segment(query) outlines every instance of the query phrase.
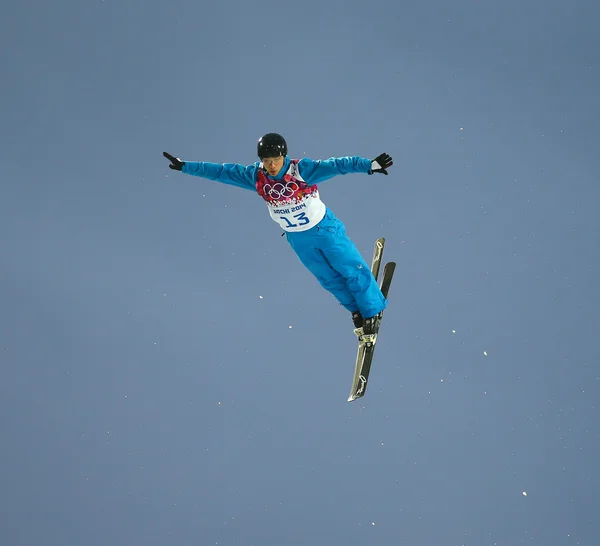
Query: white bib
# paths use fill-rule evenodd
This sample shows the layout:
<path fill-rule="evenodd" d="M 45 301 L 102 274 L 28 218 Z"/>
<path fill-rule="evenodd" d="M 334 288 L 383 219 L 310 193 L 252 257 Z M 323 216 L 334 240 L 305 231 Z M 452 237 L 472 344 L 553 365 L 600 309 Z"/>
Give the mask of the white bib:
<path fill-rule="evenodd" d="M 303 180 L 299 173 L 297 162 L 293 161 L 285 176 L 280 180 L 272 180 L 262 173 L 262 177 L 257 188 L 259 193 L 265 200 L 272 219 L 279 224 L 284 231 L 295 232 L 308 230 L 315 226 L 322 220 L 326 213 L 326 205 L 321 201 L 316 185 L 310 186 Z"/>
<path fill-rule="evenodd" d="M 277 222 L 284 231 L 302 231 L 310 229 L 318 224 L 324 218 L 326 211 L 326 207 L 319 197 L 318 191 L 314 191 L 313 193 L 306 195 L 299 201 L 294 201 L 290 203 L 285 203 L 267 202 L 267 206 L 272 219 Z"/>

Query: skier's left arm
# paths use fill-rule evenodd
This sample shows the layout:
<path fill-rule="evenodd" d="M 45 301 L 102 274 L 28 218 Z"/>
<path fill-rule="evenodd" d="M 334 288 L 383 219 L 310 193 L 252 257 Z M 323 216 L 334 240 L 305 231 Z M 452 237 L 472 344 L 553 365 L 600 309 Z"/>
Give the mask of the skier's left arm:
<path fill-rule="evenodd" d="M 325 160 L 313 160 L 306 158 L 301 159 L 298 165 L 300 174 L 307 183 L 318 183 L 331 178 L 335 176 L 353 173 L 364 173 L 368 174 L 377 173 L 388 174 L 386 169 L 393 164 L 392 159 L 387 153 L 382 153 L 373 160 L 357 156 L 351 156 L 336 158 L 332 158 Z"/>

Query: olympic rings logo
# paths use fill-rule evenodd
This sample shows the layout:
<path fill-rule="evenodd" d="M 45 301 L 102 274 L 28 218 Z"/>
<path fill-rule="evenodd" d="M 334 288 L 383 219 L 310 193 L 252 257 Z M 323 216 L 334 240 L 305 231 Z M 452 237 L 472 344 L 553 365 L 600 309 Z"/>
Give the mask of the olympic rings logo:
<path fill-rule="evenodd" d="M 283 199 L 289 199 L 295 196 L 300 188 L 298 184 L 292 181 L 293 182 L 284 183 L 278 182 L 274 184 L 264 184 L 263 189 L 264 194 L 271 200 L 277 201 Z"/>

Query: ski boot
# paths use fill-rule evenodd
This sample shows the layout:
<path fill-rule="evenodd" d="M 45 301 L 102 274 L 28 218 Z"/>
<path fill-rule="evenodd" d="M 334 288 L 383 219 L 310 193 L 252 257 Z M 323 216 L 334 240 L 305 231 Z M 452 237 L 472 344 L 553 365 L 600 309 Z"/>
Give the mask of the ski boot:
<path fill-rule="evenodd" d="M 360 338 L 361 335 L 363 335 L 363 328 L 364 320 L 359 310 L 354 312 L 352 312 L 352 318 L 354 326 L 355 326 L 354 331 L 355 335 Z"/>

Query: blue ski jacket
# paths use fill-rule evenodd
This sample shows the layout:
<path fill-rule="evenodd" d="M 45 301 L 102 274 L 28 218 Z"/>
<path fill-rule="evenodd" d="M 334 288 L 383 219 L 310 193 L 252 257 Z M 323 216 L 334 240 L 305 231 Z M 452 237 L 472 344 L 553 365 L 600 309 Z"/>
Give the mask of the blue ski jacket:
<path fill-rule="evenodd" d="M 193 162 L 185 161 L 181 172 L 188 174 L 216 181 L 250 190 L 256 191 L 257 173 L 262 163 L 258 162 L 248 166 L 230 163 L 221 164 L 206 162 Z M 298 163 L 299 173 L 307 184 L 317 184 L 338 175 L 354 173 L 370 173 L 372 160 L 365 158 L 354 156 L 350 157 L 332 158 L 325 160 L 312 160 L 308 158 L 300 159 Z M 288 170 L 290 166 L 290 158 L 286 157 L 283 167 L 275 177 L 270 177 L 276 180 L 280 180 Z"/>

